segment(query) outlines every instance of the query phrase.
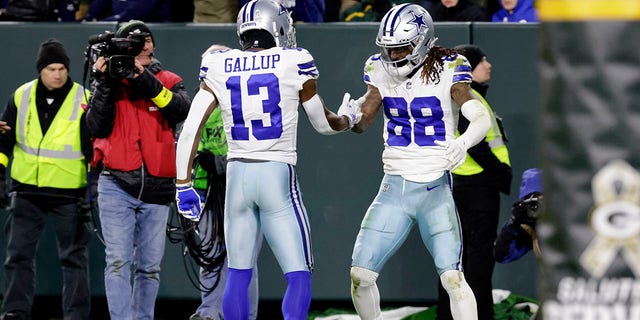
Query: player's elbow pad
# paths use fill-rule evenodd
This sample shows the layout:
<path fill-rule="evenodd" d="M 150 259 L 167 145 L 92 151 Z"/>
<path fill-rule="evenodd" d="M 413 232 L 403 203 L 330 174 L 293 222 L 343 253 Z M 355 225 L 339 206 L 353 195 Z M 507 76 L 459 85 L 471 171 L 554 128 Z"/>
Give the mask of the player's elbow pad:
<path fill-rule="evenodd" d="M 324 105 L 320 97 L 316 94 L 310 99 L 302 103 L 303 106 L 314 129 L 321 134 L 326 135 L 331 135 L 336 134 L 340 132 L 332 129 L 326 117 L 324 110 Z"/>
<path fill-rule="evenodd" d="M 471 99 L 463 104 L 461 107 L 461 111 L 464 117 L 468 119 L 470 123 L 466 131 L 459 138 L 464 140 L 464 142 L 468 149 L 484 139 L 491 127 L 490 115 L 486 107 L 477 99 Z"/>

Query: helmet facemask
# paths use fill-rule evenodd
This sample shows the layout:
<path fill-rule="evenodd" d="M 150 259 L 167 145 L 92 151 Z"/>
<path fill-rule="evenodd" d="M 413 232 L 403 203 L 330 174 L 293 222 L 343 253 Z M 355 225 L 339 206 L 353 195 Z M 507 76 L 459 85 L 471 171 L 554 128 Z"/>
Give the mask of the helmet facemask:
<path fill-rule="evenodd" d="M 268 32 L 272 36 L 277 47 L 294 48 L 297 46 L 294 27 L 290 12 L 275 0 L 253 0 L 243 6 L 238 13 L 237 24 L 237 30 L 241 45 L 245 47 L 245 41 L 242 35 L 246 32 L 252 30 L 263 30 Z"/>
<path fill-rule="evenodd" d="M 386 71 L 394 77 L 405 77 L 411 73 L 415 69 L 421 66 L 427 55 L 420 52 L 420 48 L 424 47 L 423 43 L 426 39 L 423 34 L 407 44 L 392 46 L 380 46 L 381 54 L 381 60 Z M 392 60 L 391 51 L 406 47 L 410 52 L 403 58 L 395 60 Z"/>
<path fill-rule="evenodd" d="M 283 24 L 279 26 L 274 20 L 272 23 L 273 31 L 271 32 L 274 36 L 275 41 L 277 46 L 287 48 L 296 48 L 297 46 L 295 29 L 293 25 L 293 21 L 289 12 L 287 15 L 288 24 L 286 29 Z"/>

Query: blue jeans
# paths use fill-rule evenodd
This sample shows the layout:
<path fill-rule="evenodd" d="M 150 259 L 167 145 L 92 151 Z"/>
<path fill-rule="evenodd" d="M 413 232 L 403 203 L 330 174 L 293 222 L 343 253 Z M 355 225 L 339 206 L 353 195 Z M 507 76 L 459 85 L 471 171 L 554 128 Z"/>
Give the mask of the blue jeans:
<path fill-rule="evenodd" d="M 111 318 L 120 320 L 141 319 L 153 320 L 155 303 L 159 287 L 160 275 L 160 265 L 164 253 L 166 236 L 165 231 L 170 207 L 166 205 L 148 204 L 131 196 L 118 185 L 114 178 L 108 175 L 101 175 L 98 184 L 98 204 L 100 212 L 100 220 L 106 247 L 105 290 Z"/>

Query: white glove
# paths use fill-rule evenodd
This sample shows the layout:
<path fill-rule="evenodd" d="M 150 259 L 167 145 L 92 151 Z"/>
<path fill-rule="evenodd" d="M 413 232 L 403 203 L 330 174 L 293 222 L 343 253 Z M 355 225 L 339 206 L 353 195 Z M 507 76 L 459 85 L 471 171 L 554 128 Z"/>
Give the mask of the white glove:
<path fill-rule="evenodd" d="M 466 159 L 467 149 L 464 140 L 459 139 L 455 139 L 450 141 L 434 141 L 435 144 L 442 147 L 446 149 L 446 156 L 449 161 L 449 166 L 448 164 L 447 170 L 451 171 L 463 164 Z"/>
<path fill-rule="evenodd" d="M 347 116 L 349 122 L 349 126 L 346 130 L 350 130 L 356 124 L 360 121 L 362 117 L 361 106 L 364 103 L 365 99 L 364 97 L 361 97 L 357 100 L 350 99 L 350 93 L 345 93 L 344 97 L 337 114 L 339 116 Z"/>
<path fill-rule="evenodd" d="M 178 186 L 176 189 L 176 200 L 177 208 L 178 212 L 186 218 L 193 221 L 199 221 L 201 211 L 204 205 L 197 191 L 191 186 Z"/>

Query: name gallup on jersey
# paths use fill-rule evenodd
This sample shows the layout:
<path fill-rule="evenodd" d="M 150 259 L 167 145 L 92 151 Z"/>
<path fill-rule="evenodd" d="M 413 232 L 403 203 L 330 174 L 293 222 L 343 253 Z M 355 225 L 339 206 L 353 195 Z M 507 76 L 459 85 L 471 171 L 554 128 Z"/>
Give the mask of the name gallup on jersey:
<path fill-rule="evenodd" d="M 274 69 L 276 65 L 280 60 L 280 54 L 275 54 L 271 55 L 255 55 L 248 57 L 225 58 L 224 68 L 225 73 L 238 72 L 259 70 L 268 69 Z"/>

